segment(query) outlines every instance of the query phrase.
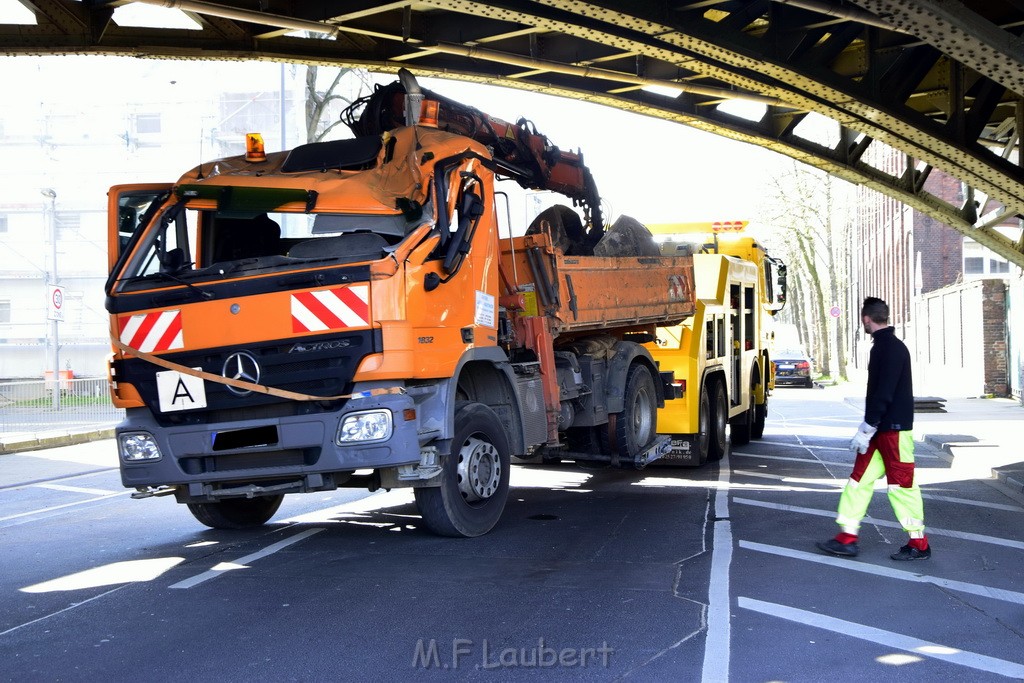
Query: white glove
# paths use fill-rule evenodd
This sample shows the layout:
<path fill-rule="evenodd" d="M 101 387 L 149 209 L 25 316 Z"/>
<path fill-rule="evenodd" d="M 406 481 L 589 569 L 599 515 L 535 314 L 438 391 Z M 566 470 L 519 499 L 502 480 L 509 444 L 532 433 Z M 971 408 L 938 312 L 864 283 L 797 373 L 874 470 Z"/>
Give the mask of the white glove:
<path fill-rule="evenodd" d="M 876 433 L 877 428 L 870 426 L 866 422 L 862 422 L 857 433 L 850 442 L 850 449 L 859 454 L 865 454 L 868 449 L 869 443 L 872 437 Z"/>

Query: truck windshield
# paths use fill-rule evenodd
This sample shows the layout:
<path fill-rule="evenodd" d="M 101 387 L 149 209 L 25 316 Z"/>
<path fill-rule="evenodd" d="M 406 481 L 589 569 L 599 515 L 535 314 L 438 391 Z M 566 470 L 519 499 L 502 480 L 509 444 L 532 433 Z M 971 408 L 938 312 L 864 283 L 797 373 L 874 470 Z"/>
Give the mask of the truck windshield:
<path fill-rule="evenodd" d="M 382 258 L 412 230 L 427 221 L 432 212 L 424 210 L 421 216 L 411 220 L 404 214 L 260 213 L 245 214 L 192 209 L 179 203 L 165 211 L 142 239 L 121 278 L 121 291 L 131 291 L 151 287 L 153 282 L 182 281 L 198 282 L 309 267 L 322 264 L 326 266 L 372 261 Z"/>

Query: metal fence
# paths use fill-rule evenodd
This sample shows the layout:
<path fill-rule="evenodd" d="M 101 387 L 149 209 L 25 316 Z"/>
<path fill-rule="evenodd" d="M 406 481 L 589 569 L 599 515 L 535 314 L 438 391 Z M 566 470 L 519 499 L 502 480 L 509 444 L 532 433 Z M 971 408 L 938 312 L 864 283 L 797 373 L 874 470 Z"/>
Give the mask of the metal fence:
<path fill-rule="evenodd" d="M 57 380 L 23 381 L 0 383 L 0 433 L 7 437 L 17 433 L 65 432 L 72 433 L 111 428 L 124 418 L 124 410 L 115 408 L 111 401 L 106 378 L 84 379 L 66 379 Z"/>

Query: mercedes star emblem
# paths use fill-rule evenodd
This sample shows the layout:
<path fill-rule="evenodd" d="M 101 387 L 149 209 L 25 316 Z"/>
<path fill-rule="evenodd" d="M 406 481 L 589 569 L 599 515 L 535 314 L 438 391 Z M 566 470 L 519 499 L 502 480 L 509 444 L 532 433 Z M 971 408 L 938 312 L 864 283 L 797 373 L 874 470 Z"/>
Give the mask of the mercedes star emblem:
<path fill-rule="evenodd" d="M 223 367 L 222 374 L 225 378 L 239 380 L 252 383 L 258 383 L 261 375 L 260 367 L 255 357 L 247 352 L 237 352 L 232 354 L 226 359 Z M 238 396 L 246 396 L 252 391 L 227 385 L 228 390 Z"/>

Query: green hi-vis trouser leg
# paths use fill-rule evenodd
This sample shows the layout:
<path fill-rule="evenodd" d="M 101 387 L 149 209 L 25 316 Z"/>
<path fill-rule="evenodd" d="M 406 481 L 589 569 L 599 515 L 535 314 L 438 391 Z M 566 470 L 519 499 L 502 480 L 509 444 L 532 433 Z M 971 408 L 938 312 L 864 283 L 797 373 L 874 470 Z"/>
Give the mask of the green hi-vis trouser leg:
<path fill-rule="evenodd" d="M 920 489 L 914 481 L 914 444 L 912 431 L 887 431 L 876 433 L 870 442 L 866 453 L 857 455 L 851 477 L 842 492 L 838 508 L 837 522 L 845 533 L 857 535 L 861 521 L 866 514 L 872 495 L 875 481 L 884 474 L 887 479 L 889 500 L 898 521 L 911 538 L 922 538 L 924 534 L 924 522 L 923 503 Z"/>

